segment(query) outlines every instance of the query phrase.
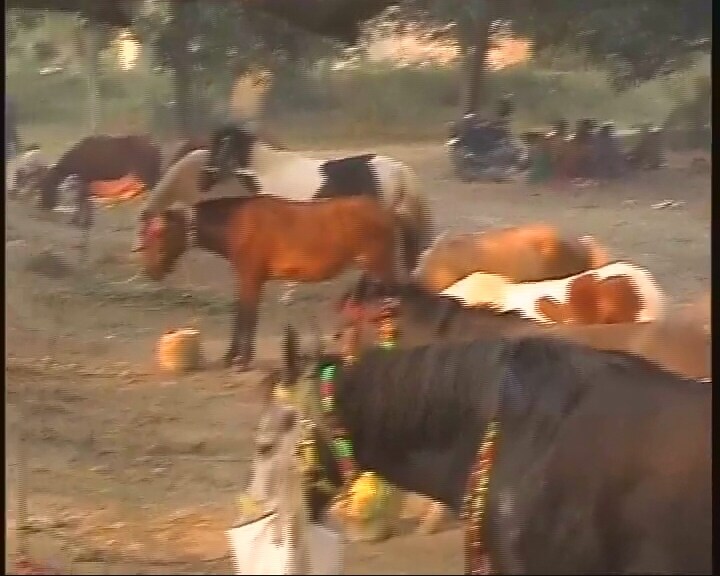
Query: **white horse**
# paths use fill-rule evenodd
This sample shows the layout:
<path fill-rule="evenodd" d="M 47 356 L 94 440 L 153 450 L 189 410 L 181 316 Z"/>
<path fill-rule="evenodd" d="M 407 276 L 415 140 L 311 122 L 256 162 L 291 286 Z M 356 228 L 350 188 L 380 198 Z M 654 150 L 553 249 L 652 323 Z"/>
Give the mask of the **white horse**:
<path fill-rule="evenodd" d="M 561 279 L 532 282 L 514 283 L 502 276 L 483 272 L 473 273 L 444 290 L 441 294 L 457 298 L 469 307 L 486 306 L 501 312 L 516 311 L 525 317 L 544 324 L 553 322 L 538 309 L 537 302 L 541 297 L 548 297 L 562 304 L 568 300 L 570 285 L 581 276 L 592 274 L 598 281 L 617 276 L 623 276 L 630 279 L 642 303 L 634 322 L 650 322 L 659 320 L 664 316 L 666 308 L 666 298 L 654 277 L 647 269 L 628 262 L 617 261 L 595 269 Z"/>

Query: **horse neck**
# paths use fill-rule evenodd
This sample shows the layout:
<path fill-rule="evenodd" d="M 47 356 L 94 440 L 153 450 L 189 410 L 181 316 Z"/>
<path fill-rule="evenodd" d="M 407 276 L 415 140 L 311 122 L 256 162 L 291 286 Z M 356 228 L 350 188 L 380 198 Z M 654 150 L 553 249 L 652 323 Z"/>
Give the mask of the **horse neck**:
<path fill-rule="evenodd" d="M 489 397 L 484 401 L 483 418 L 476 417 L 478 411 L 465 409 L 451 412 L 465 415 L 467 421 L 444 432 L 438 425 L 431 440 L 427 436 L 427 422 L 418 419 L 416 423 L 407 425 L 401 434 L 386 439 L 378 430 L 377 401 L 382 397 L 384 415 L 394 413 L 400 421 L 408 405 L 413 403 L 413 399 L 390 391 L 397 383 L 386 378 L 387 372 L 379 370 L 372 377 L 342 378 L 338 383 L 338 391 L 335 402 L 339 421 L 346 427 L 360 470 L 375 471 L 394 484 L 404 489 L 423 494 L 440 501 L 457 511 L 460 510 L 469 472 L 476 456 L 477 448 L 485 431 L 491 402 Z M 433 402 L 433 409 L 449 410 L 458 402 L 449 389 L 447 398 Z M 457 417 L 453 418 L 453 427 L 457 422 Z"/>
<path fill-rule="evenodd" d="M 227 237 L 231 218 L 235 212 L 233 205 L 237 199 L 220 199 L 201 203 L 195 207 L 194 212 L 196 232 L 195 237 L 197 245 L 205 250 L 215 253 L 224 258 L 229 258 Z"/>
<path fill-rule="evenodd" d="M 73 149 L 67 153 L 60 157 L 53 167 L 50 173 L 50 179 L 55 186 L 56 186 L 66 177 L 76 172 Z"/>
<path fill-rule="evenodd" d="M 441 340 L 466 341 L 486 336 L 495 337 L 506 335 L 527 334 L 534 333 L 542 328 L 536 324 L 513 313 L 498 314 L 490 310 L 466 308 L 447 297 L 417 298 L 410 297 L 402 303 L 399 318 L 399 329 L 403 347 L 429 344 Z"/>
<path fill-rule="evenodd" d="M 157 214 L 169 208 L 173 203 L 178 202 L 190 205 L 194 204 L 199 197 L 198 182 L 201 167 L 205 162 L 207 155 L 191 152 L 172 165 L 150 192 L 145 210 L 152 214 Z"/>

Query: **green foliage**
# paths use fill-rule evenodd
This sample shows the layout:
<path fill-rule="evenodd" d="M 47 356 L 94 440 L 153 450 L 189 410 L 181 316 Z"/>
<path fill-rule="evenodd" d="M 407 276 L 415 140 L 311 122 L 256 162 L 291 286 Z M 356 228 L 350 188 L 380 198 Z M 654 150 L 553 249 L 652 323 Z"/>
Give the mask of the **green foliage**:
<path fill-rule="evenodd" d="M 533 39 L 538 49 L 567 46 L 583 54 L 589 63 L 610 68 L 614 86 L 619 89 L 626 89 L 638 83 L 685 68 L 693 59 L 698 51 L 709 53 L 711 47 L 712 27 L 712 0 L 592 0 L 592 2 L 576 0 L 407 0 L 402 6 L 399 19 L 424 22 L 436 26 L 452 22 L 456 24 L 452 31 L 464 47 L 473 43 L 472 7 L 480 13 L 484 10 L 500 22 L 509 22 L 514 30 Z"/>
<path fill-rule="evenodd" d="M 638 0 L 634 2 L 615 0 L 596 0 L 591 3 L 562 0 L 538 3 L 527 0 L 513 0 L 523 10 L 513 23 L 520 32 L 529 31 L 539 48 L 551 45 L 565 44 L 583 52 L 589 62 L 609 67 L 614 86 L 619 89 L 624 89 L 645 81 L 683 69 L 691 62 L 698 50 L 709 51 L 711 34 L 711 0 L 687 0 L 681 3 L 670 0 Z"/>
<path fill-rule="evenodd" d="M 235 74 L 253 64 L 263 64 L 270 67 L 288 65 L 306 67 L 320 57 L 326 56 L 338 49 L 327 41 L 310 36 L 284 22 L 255 11 L 247 11 L 240 2 L 209 2 L 187 1 L 184 7 L 184 15 L 187 20 L 189 44 L 186 56 L 199 77 L 224 73 L 228 76 L 228 87 Z M 178 27 L 174 25 L 166 10 L 158 10 L 135 19 L 134 30 L 143 43 L 152 47 L 156 65 L 166 69 L 172 69 L 172 56 L 178 41 Z"/>

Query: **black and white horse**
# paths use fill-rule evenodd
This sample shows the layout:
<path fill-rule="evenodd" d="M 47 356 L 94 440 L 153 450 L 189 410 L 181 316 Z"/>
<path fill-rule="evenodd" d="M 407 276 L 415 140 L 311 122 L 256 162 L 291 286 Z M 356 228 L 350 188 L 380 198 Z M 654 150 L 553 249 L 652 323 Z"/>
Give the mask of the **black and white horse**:
<path fill-rule="evenodd" d="M 298 200 L 305 200 L 357 195 L 370 195 L 386 206 L 397 218 L 402 231 L 404 259 L 408 270 L 413 269 L 421 253 L 428 245 L 432 234 L 431 218 L 428 203 L 419 188 L 416 174 L 408 165 L 396 159 L 371 153 L 327 160 L 308 157 L 293 151 L 281 150 L 258 137 L 257 133 L 247 125 L 232 124 L 221 128 L 214 133 L 211 140 L 210 155 L 205 173 L 200 182 L 201 194 L 226 178 L 239 178 L 252 193 L 273 195 Z"/>

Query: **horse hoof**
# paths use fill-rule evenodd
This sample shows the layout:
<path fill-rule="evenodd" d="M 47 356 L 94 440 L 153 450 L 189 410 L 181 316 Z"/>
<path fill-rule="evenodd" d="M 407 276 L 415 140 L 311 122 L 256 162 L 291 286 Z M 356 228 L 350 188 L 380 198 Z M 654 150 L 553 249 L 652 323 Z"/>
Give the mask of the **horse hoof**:
<path fill-rule="evenodd" d="M 236 371 L 240 373 L 243 373 L 251 371 L 251 363 L 248 361 L 244 361 L 238 360 L 234 362 L 233 366 Z"/>

